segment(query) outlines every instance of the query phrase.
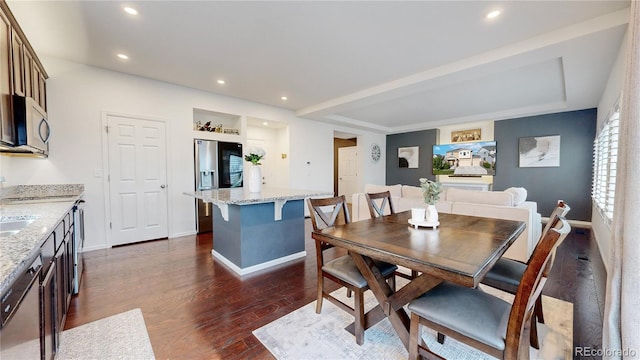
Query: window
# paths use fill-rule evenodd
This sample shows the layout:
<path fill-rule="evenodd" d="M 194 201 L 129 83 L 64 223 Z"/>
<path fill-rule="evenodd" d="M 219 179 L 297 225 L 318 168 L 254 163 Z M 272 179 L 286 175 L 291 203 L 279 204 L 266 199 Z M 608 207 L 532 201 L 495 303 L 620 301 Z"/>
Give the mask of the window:
<path fill-rule="evenodd" d="M 619 126 L 620 106 L 618 101 L 597 137 L 594 141 L 594 167 L 592 189 L 592 198 L 602 216 L 611 221 L 613 216 L 615 193 L 617 163 L 618 147 L 618 132 Z"/>

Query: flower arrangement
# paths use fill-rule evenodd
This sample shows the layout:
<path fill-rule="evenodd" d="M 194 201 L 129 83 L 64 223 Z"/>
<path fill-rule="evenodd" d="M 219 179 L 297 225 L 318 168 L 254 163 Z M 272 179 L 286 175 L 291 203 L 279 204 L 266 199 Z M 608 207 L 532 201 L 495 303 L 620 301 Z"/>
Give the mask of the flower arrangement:
<path fill-rule="evenodd" d="M 259 147 L 251 147 L 247 149 L 247 152 L 244 157 L 245 160 L 252 163 L 254 165 L 261 165 L 260 160 L 264 158 L 266 153 L 265 150 Z"/>
<path fill-rule="evenodd" d="M 425 203 L 430 205 L 434 205 L 440 199 L 440 195 L 442 187 L 442 183 L 432 181 L 426 178 L 419 178 L 420 186 L 422 190 L 424 198 Z"/>

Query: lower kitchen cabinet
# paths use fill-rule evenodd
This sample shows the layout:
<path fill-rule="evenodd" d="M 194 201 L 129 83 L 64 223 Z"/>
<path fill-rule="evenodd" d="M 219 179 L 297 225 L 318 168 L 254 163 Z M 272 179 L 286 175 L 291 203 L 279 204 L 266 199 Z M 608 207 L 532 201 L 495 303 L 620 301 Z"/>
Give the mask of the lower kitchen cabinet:
<path fill-rule="evenodd" d="M 43 279 L 41 283 L 41 312 L 42 316 L 41 327 L 41 352 L 44 360 L 52 360 L 56 351 L 57 337 L 59 335 L 56 331 L 57 329 L 55 312 L 56 314 L 56 271 L 55 262 L 50 264 L 48 271 L 43 275 Z"/>

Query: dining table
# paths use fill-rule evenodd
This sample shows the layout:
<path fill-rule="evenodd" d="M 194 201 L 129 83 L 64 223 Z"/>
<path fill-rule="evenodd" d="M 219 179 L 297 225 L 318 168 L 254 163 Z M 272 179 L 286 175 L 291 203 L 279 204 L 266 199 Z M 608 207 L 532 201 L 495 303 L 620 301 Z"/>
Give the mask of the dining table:
<path fill-rule="evenodd" d="M 485 275 L 525 229 L 525 222 L 445 213 L 439 214 L 439 225 L 435 227 L 415 227 L 409 224 L 411 217 L 410 210 L 385 216 L 338 225 L 312 232 L 312 238 L 347 250 L 367 282 L 379 305 L 366 312 L 364 328 L 368 329 L 387 317 L 407 350 L 409 345 L 410 318 L 403 307 L 444 280 L 468 287 L 477 287 Z M 417 271 L 419 275 L 397 290 L 392 289 L 385 280 L 373 260 L 380 260 Z M 355 325 L 353 323 L 345 328 L 353 334 Z"/>

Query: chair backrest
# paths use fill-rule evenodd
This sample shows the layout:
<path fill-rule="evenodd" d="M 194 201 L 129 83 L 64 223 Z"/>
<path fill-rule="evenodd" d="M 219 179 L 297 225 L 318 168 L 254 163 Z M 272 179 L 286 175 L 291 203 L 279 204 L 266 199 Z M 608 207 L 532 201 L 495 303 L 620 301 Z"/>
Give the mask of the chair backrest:
<path fill-rule="evenodd" d="M 390 214 L 394 214 L 395 212 L 391 197 L 390 191 L 383 191 L 385 192 L 371 193 L 365 193 L 365 195 L 371 218 L 381 217 L 385 215 L 385 210 L 388 204 Z M 380 201 L 376 200 L 383 199 Z"/>
<path fill-rule="evenodd" d="M 525 325 L 532 315 L 536 300 L 540 294 L 547 278 L 543 275 L 544 270 L 551 258 L 552 250 L 567 236 L 571 228 L 565 218 L 556 215 L 551 219 L 549 228 L 536 247 L 532 256 L 523 275 L 514 299 L 508 323 L 505 343 L 504 358 L 509 359 L 513 359 L 520 358 L 519 352 L 529 352 L 528 346 L 524 346 L 522 337 Z"/>
<path fill-rule="evenodd" d="M 571 210 L 570 206 L 563 201 L 559 199 L 557 206 L 553 211 L 542 233 L 541 238 L 546 234 L 551 227 L 552 223 L 552 219 L 556 217 L 565 217 L 567 213 Z M 554 247 L 551 252 L 551 257 L 544 269 L 543 274 L 544 277 L 548 277 L 550 271 L 553 266 L 555 258 L 557 247 L 563 242 L 559 240 Z"/>
<path fill-rule="evenodd" d="M 566 217 L 566 214 L 571 210 L 570 206 L 563 201 L 564 200 L 559 200 L 556 206 L 549 217 L 549 220 L 546 225 L 542 232 L 541 239 L 550 228 L 552 224 L 552 219 L 557 216 L 558 217 Z"/>
<path fill-rule="evenodd" d="M 314 231 L 315 231 L 334 226 L 341 212 L 342 212 L 345 223 L 350 223 L 350 218 L 345 196 L 336 196 L 338 197 L 317 199 L 311 198 L 308 199 L 308 205 Z M 320 275 L 322 266 L 324 264 L 323 251 L 334 247 L 333 245 L 317 240 L 315 242 L 318 272 Z M 327 212 L 324 210 L 330 210 Z"/>
<path fill-rule="evenodd" d="M 350 218 L 345 196 L 344 195 L 336 197 L 316 199 L 312 198 L 308 198 L 308 205 L 314 230 L 320 230 L 325 228 L 334 226 L 337 219 L 341 212 L 342 212 L 345 223 L 350 223 Z M 329 212 L 324 211 L 329 209 Z"/>

